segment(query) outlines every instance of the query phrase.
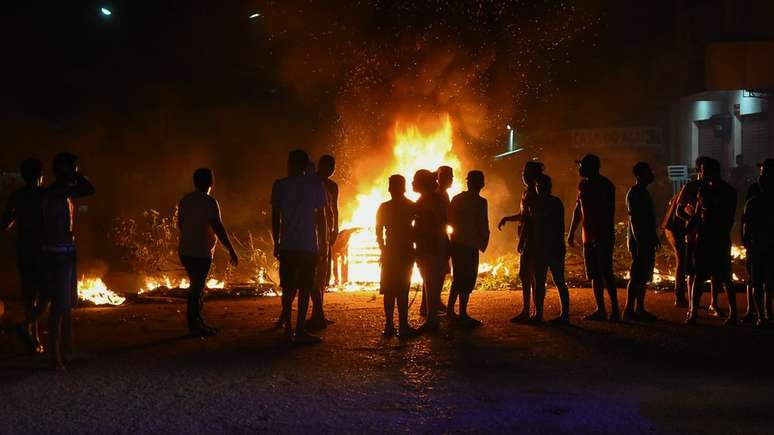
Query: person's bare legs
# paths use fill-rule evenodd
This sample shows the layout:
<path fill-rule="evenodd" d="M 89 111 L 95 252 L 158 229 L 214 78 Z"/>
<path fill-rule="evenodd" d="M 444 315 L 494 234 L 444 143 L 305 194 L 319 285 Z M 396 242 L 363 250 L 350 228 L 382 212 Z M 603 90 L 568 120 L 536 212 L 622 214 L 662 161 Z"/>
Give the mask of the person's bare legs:
<path fill-rule="evenodd" d="M 611 303 L 610 317 L 609 321 L 616 321 L 620 320 L 620 310 L 618 302 L 617 290 L 614 276 L 611 271 L 605 279 L 606 286 Z"/>
<path fill-rule="evenodd" d="M 544 303 L 546 291 L 546 287 L 547 267 L 542 264 L 536 264 L 534 270 L 534 291 L 535 315 L 530 319 L 535 323 L 542 323 L 544 316 Z"/>
<path fill-rule="evenodd" d="M 570 304 L 569 289 L 565 281 L 563 267 L 560 271 L 552 267 L 551 271 L 553 279 L 558 291 L 560 300 L 561 310 L 560 316 L 552 320 L 553 323 L 559 323 L 564 324 L 569 323 Z M 561 259 L 562 263 L 565 260 Z"/>
<path fill-rule="evenodd" d="M 686 320 L 686 324 L 695 324 L 698 317 L 698 311 L 700 304 L 704 283 L 706 281 L 706 277 L 702 276 L 694 276 L 692 284 L 690 288 L 690 305 Z"/>
<path fill-rule="evenodd" d="M 449 296 L 446 309 L 447 314 L 450 318 L 455 316 L 455 307 L 457 300 L 459 292 L 458 291 L 453 284 L 450 289 Z M 462 315 L 462 308 L 460 308 L 460 315 Z M 461 299 L 462 295 L 459 295 Z M 461 300 L 460 304 L 462 304 Z"/>
<path fill-rule="evenodd" d="M 710 304 L 708 308 L 709 312 L 718 317 L 722 317 L 723 313 L 719 306 L 719 293 L 721 284 L 714 279 L 711 280 L 710 299 Z"/>
<path fill-rule="evenodd" d="M 603 283 L 601 279 L 592 279 L 592 287 L 596 305 L 596 310 L 592 313 L 584 318 L 586 320 L 606 320 L 607 317 L 604 299 L 604 287 Z"/>
<path fill-rule="evenodd" d="M 731 279 L 725 279 L 722 283 L 725 288 L 726 295 L 728 300 L 729 312 L 726 320 L 724 324 L 728 326 L 735 326 L 737 323 L 737 315 L 738 317 L 737 309 L 735 288 Z"/>
<path fill-rule="evenodd" d="M 639 294 L 639 283 L 635 281 L 631 269 L 630 270 L 630 278 L 628 284 L 627 283 L 626 301 L 624 309 L 624 317 L 627 319 L 634 319 L 635 315 L 635 308 L 638 292 Z"/>
<path fill-rule="evenodd" d="M 396 298 L 391 294 L 385 294 L 384 297 L 385 322 L 385 326 L 382 334 L 387 337 L 395 335 L 394 319 L 394 315 Z"/>
<path fill-rule="evenodd" d="M 523 302 L 522 307 L 522 311 L 516 316 L 511 319 L 511 322 L 516 323 L 525 322 L 529 320 L 531 309 L 531 292 L 534 276 L 533 270 L 526 270 L 520 269 L 519 276 L 522 286 L 522 298 Z M 527 261 L 521 263 L 522 267 L 527 265 Z"/>

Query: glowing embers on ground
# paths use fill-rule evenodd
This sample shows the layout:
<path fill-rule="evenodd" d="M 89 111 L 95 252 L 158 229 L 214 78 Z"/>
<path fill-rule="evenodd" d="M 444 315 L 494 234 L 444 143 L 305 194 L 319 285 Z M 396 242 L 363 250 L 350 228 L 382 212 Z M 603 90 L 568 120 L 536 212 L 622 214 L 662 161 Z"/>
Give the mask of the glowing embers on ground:
<path fill-rule="evenodd" d="M 79 299 L 85 301 L 90 302 L 96 305 L 120 305 L 124 303 L 126 299 L 123 297 L 110 290 L 101 278 L 90 278 L 82 277 L 77 284 L 77 290 Z"/>
<path fill-rule="evenodd" d="M 374 231 L 376 212 L 380 204 L 390 198 L 387 188 L 389 175 L 399 174 L 405 177 L 407 182 L 407 197 L 415 201 L 419 195 L 412 191 L 411 184 L 414 173 L 420 169 L 436 170 L 441 165 L 451 166 L 455 175 L 455 181 L 448 194 L 453 195 L 461 191 L 460 177 L 462 177 L 462 168 L 460 160 L 453 150 L 453 129 L 450 117 L 446 114 L 429 123 L 418 124 L 414 123 L 396 122 L 393 131 L 393 139 L 392 160 L 386 163 L 376 177 L 367 179 L 360 189 L 350 213 L 351 217 L 341 228 L 357 228 L 350 238 L 347 251 L 347 273 L 338 289 L 347 290 L 359 290 L 379 282 L 380 276 L 379 258 L 380 254 Z M 416 266 L 412 278 L 413 283 L 422 282 Z"/>

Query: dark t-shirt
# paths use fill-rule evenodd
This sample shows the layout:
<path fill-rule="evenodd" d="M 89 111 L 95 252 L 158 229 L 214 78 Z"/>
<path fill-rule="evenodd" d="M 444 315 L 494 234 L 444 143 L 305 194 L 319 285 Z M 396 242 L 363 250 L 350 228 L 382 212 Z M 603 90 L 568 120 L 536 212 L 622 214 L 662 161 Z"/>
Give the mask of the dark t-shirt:
<path fill-rule="evenodd" d="M 416 203 L 416 215 L 415 222 L 416 242 L 417 254 L 442 254 L 448 246 L 448 238 L 446 230 L 447 220 L 447 205 L 443 197 L 439 193 L 435 192 L 430 194 L 422 195 Z"/>
<path fill-rule="evenodd" d="M 561 201 L 558 197 L 550 195 L 545 197 L 540 197 L 536 195 L 534 200 L 531 205 L 530 214 L 533 218 L 531 235 L 527 242 L 528 249 L 532 251 L 537 256 L 541 258 L 548 258 L 554 256 L 563 256 L 566 250 L 565 244 L 564 208 Z"/>
<path fill-rule="evenodd" d="M 415 215 L 415 204 L 407 198 L 403 197 L 384 202 L 380 205 L 377 211 L 376 220 L 376 231 L 383 231 L 384 243 L 384 249 L 386 253 L 393 253 L 404 254 L 412 252 L 414 240 L 412 223 Z"/>
<path fill-rule="evenodd" d="M 774 225 L 772 225 L 772 217 L 774 217 L 774 194 L 761 192 L 746 202 L 744 209 L 743 219 L 744 223 L 744 239 L 745 245 L 750 251 L 751 258 L 754 260 L 763 256 L 769 256 L 774 255 Z"/>
<path fill-rule="evenodd" d="M 736 191 L 733 187 L 724 181 L 721 180 L 711 184 L 704 184 L 699 190 L 697 200 L 699 216 L 698 231 L 700 238 L 710 240 L 719 240 L 726 241 L 730 240 L 730 234 L 735 218 L 737 196 Z"/>
<path fill-rule="evenodd" d="M 582 217 L 583 243 L 595 243 L 599 242 L 613 244 L 615 237 L 614 217 L 615 213 L 615 187 L 605 176 L 600 176 L 582 180 L 579 184 L 577 201 L 580 206 Z"/>
<path fill-rule="evenodd" d="M 627 210 L 629 215 L 629 223 L 628 236 L 630 247 L 633 243 L 643 247 L 651 247 L 655 245 L 658 239 L 656 228 L 655 212 L 653 202 L 650 194 L 645 187 L 638 185 L 634 185 L 630 189 L 626 197 Z"/>
<path fill-rule="evenodd" d="M 17 244 L 20 249 L 29 250 L 39 250 L 43 242 L 43 202 L 46 190 L 44 187 L 24 187 L 12 193 L 8 201 L 8 205 L 6 211 L 7 217 L 18 229 L 18 233 Z"/>

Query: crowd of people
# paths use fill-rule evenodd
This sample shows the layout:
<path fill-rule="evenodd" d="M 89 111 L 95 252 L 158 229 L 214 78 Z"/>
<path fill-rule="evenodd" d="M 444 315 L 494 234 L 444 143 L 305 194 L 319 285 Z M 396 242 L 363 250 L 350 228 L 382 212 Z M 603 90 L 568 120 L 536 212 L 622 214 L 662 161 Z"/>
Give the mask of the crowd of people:
<path fill-rule="evenodd" d="M 738 324 L 735 289 L 731 280 L 731 234 L 737 215 L 737 190 L 722 179 L 720 162 L 703 156 L 696 160 L 697 176 L 672 199 L 661 223 L 657 222 L 654 204 L 648 189 L 655 177 L 648 163 L 639 161 L 632 169 L 634 183 L 627 191 L 628 241 L 631 263 L 623 314 L 619 306 L 613 263 L 615 236 L 615 185 L 601 173 L 601 158 L 590 153 L 577 161 L 580 180 L 572 219 L 565 239 L 564 204 L 552 192 L 552 180 L 542 163 L 531 159 L 522 171 L 523 191 L 518 212 L 500 219 L 498 230 L 512 222 L 518 223 L 519 276 L 523 290 L 522 310 L 511 323 L 543 324 L 548 270 L 558 291 L 562 311 L 548 323 L 566 326 L 570 321 L 570 294 L 564 277 L 567 245 L 574 248 L 579 227 L 587 278 L 591 281 L 597 309 L 584 317 L 591 321 L 650 321 L 657 318 L 645 308 L 646 286 L 652 277 L 662 228 L 676 259 L 675 306 L 688 309 L 686 323 L 696 323 L 699 304 L 706 282 L 711 284 L 710 312 L 721 316 L 716 294 L 722 286 L 728 297 L 727 325 Z M 482 323 L 468 314 L 468 305 L 477 280 L 480 254 L 486 251 L 490 236 L 487 200 L 480 195 L 485 186 L 485 173 L 475 169 L 466 175 L 467 189 L 450 199 L 448 192 L 454 177 L 451 167 L 443 166 L 434 171 L 418 169 L 410 185 L 419 196 L 415 203 L 406 197 L 407 179 L 397 174 L 388 177 L 389 200 L 380 205 L 375 214 L 376 239 L 381 251 L 380 292 L 383 296 L 385 320 L 383 336 L 409 338 L 439 330 L 439 317 L 445 317 L 451 325 L 478 327 Z M 12 194 L 0 223 L 2 229 L 18 226 L 17 258 L 25 307 L 25 321 L 16 328 L 31 352 L 43 352 L 36 323 L 50 304 L 48 351 L 55 369 L 65 368 L 71 345 L 71 308 L 77 297 L 75 240 L 73 236 L 73 199 L 94 194 L 94 187 L 78 170 L 77 156 L 64 153 L 53 158 L 54 183 L 42 186 L 42 162 L 32 158 L 20 164 L 25 186 Z M 316 167 L 304 150 L 290 151 L 286 177 L 275 181 L 271 192 L 272 234 L 279 267 L 282 307 L 276 327 L 284 329 L 288 341 L 307 345 L 321 340 L 311 333 L 334 323 L 324 315 L 324 293 L 331 278 L 332 248 L 339 235 L 338 212 L 338 186 L 332 179 L 336 160 L 330 155 L 321 156 Z M 206 338 L 218 332 L 202 318 L 203 294 L 218 240 L 229 253 L 232 266 L 240 262 L 223 224 L 218 203 L 210 194 L 215 181 L 211 169 L 201 168 L 193 173 L 194 191 L 184 196 L 178 204 L 179 256 L 190 282 L 187 310 L 189 335 Z M 748 287 L 747 310 L 742 320 L 764 327 L 771 315 L 774 269 L 774 227 L 767 220 L 774 215 L 774 158 L 760 163 L 760 178 L 749 187 L 741 216 L 741 238 L 747 250 Z M 421 327 L 415 328 L 409 324 L 409 295 L 415 263 L 422 277 Z M 446 306 L 440 298 L 447 275 L 451 275 L 451 286 Z M 290 315 L 297 296 L 297 317 L 294 325 Z M 311 318 L 306 319 L 310 298 L 312 303 Z M 398 326 L 393 321 L 397 306 Z"/>

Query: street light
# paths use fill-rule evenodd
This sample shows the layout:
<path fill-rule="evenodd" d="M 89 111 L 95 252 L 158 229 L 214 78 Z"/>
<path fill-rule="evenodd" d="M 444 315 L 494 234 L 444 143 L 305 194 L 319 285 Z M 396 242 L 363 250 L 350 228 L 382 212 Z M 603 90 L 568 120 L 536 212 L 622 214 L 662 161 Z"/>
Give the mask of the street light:
<path fill-rule="evenodd" d="M 109 9 L 105 7 L 101 7 L 100 9 L 100 13 L 104 16 L 110 16 L 112 15 L 112 11 Z"/>
<path fill-rule="evenodd" d="M 523 150 L 521 148 L 516 146 L 515 139 L 515 131 L 510 124 L 506 124 L 506 128 L 508 132 L 508 143 L 507 150 L 503 153 L 499 154 L 495 156 L 495 161 L 515 154 Z"/>
<path fill-rule="evenodd" d="M 261 15 L 261 14 L 256 12 L 256 13 L 251 14 L 248 18 L 252 20 L 259 18 Z"/>

